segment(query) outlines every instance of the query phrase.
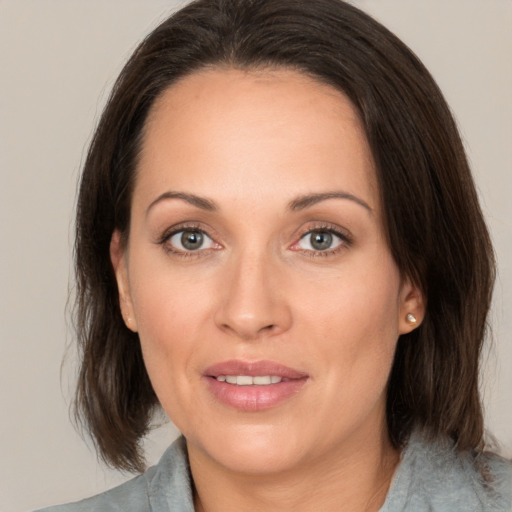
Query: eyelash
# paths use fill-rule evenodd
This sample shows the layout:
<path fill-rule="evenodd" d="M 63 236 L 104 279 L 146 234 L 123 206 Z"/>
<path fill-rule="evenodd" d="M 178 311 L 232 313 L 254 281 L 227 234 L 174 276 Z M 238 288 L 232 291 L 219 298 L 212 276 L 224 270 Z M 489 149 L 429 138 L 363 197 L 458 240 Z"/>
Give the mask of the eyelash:
<path fill-rule="evenodd" d="M 327 257 L 336 254 L 352 245 L 352 237 L 348 232 L 340 230 L 338 227 L 324 223 L 312 227 L 308 227 L 299 237 L 297 241 L 291 246 L 297 245 L 303 238 L 316 232 L 325 232 L 334 235 L 340 239 L 341 243 L 336 248 L 323 250 L 295 249 L 294 250 L 301 253 L 310 258 Z M 215 240 L 200 225 L 192 223 L 176 226 L 164 232 L 157 242 L 158 244 L 162 246 L 166 253 L 183 258 L 194 258 L 207 256 L 209 252 L 216 249 L 206 249 L 194 251 L 184 251 L 175 249 L 167 242 L 175 235 L 183 231 L 196 231 L 205 235 L 210 239 Z"/>
<path fill-rule="evenodd" d="M 162 246 L 166 253 L 183 258 L 191 258 L 204 257 L 207 250 L 187 251 L 178 250 L 168 243 L 173 236 L 184 231 L 196 231 L 205 235 L 212 240 L 214 239 L 203 229 L 197 224 L 191 223 L 193 224 L 184 224 L 174 227 L 169 230 L 164 232 L 157 243 Z"/>
<path fill-rule="evenodd" d="M 316 250 L 297 249 L 297 252 L 300 252 L 306 256 L 311 258 L 328 257 L 337 254 L 352 245 L 352 236 L 346 231 L 342 231 L 339 227 L 328 224 L 320 224 L 313 227 L 308 227 L 299 237 L 298 241 L 293 244 L 295 247 L 305 236 L 318 232 L 325 232 L 334 235 L 340 239 L 341 243 L 336 247 L 332 249 L 320 250 Z"/>

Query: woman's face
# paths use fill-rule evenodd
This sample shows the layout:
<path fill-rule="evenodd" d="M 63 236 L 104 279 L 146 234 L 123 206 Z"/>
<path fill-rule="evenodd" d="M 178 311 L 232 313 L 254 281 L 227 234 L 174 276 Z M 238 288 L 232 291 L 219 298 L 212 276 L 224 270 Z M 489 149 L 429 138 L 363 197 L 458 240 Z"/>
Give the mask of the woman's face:
<path fill-rule="evenodd" d="M 231 470 L 250 473 L 273 472 L 321 462 L 372 446 L 384 439 L 386 386 L 398 336 L 412 329 L 405 318 L 408 311 L 421 316 L 421 300 L 415 288 L 400 275 L 386 242 L 374 164 L 357 113 L 347 98 L 335 89 L 290 70 L 247 72 L 232 70 L 210 70 L 190 75 L 166 91 L 154 105 L 147 123 L 134 191 L 128 244 L 124 251 L 115 232 L 111 252 L 120 290 L 122 308 L 128 327 L 138 331 L 148 374 L 164 410 L 187 438 L 191 458 L 202 457 Z"/>

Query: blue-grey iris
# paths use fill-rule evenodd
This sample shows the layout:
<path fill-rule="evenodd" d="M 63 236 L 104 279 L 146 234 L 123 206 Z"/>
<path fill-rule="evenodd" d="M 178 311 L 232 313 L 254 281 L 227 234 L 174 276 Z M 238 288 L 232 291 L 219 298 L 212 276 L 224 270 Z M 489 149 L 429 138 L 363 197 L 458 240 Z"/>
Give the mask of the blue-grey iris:
<path fill-rule="evenodd" d="M 204 237 L 202 233 L 198 231 L 184 231 L 181 237 L 181 242 L 184 248 L 188 250 L 194 250 L 198 249 L 202 246 Z"/>
<path fill-rule="evenodd" d="M 325 250 L 330 248 L 332 244 L 333 240 L 333 235 L 326 231 L 319 231 L 311 233 L 311 246 L 316 250 Z"/>

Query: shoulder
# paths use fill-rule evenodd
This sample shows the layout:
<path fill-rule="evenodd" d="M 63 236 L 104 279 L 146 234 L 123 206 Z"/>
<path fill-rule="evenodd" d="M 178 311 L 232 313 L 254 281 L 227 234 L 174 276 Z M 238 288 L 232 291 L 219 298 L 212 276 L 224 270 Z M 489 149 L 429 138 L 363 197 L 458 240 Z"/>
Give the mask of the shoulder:
<path fill-rule="evenodd" d="M 146 500 L 148 499 L 146 473 L 130 480 L 121 485 L 100 494 L 77 502 L 54 506 L 36 511 L 39 512 L 82 512 L 103 511 L 107 512 L 114 511 L 150 511 Z"/>
<path fill-rule="evenodd" d="M 481 453 L 461 452 L 455 450 L 451 441 L 447 440 L 429 441 L 420 433 L 414 433 L 404 451 L 401 463 L 394 478 L 390 491 L 382 512 L 414 510 L 416 512 L 428 511 L 435 512 L 510 512 L 512 508 L 512 463 L 496 454 L 485 452 Z"/>
<path fill-rule="evenodd" d="M 39 512 L 138 512 L 166 510 L 172 510 L 178 512 L 186 512 L 193 511 L 193 501 L 190 480 L 185 438 L 179 438 L 166 451 L 157 465 L 150 468 L 144 473 L 116 487 L 98 495 L 77 502 L 54 506 L 36 511 Z"/>

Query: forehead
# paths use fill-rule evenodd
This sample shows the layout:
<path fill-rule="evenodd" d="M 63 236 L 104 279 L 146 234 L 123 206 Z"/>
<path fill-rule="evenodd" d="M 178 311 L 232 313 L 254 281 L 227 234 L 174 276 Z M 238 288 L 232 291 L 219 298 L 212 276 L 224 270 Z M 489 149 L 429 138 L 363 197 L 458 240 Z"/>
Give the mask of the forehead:
<path fill-rule="evenodd" d="M 374 204 L 376 200 L 376 180 L 371 154 L 358 113 L 346 96 L 335 88 L 293 70 L 281 69 L 250 71 L 230 69 L 208 69 L 185 77 L 162 93 L 151 109 L 145 128 L 137 180 L 147 193 L 152 185 L 174 188 L 193 188 L 195 192 L 209 196 L 215 191 L 232 195 L 234 188 L 265 194 L 269 189 L 288 195 L 319 191 L 328 188 L 352 188 L 348 192 L 357 192 Z"/>

